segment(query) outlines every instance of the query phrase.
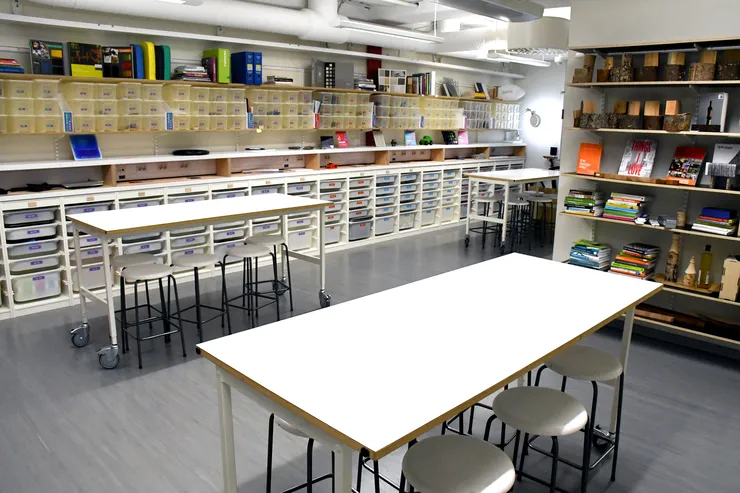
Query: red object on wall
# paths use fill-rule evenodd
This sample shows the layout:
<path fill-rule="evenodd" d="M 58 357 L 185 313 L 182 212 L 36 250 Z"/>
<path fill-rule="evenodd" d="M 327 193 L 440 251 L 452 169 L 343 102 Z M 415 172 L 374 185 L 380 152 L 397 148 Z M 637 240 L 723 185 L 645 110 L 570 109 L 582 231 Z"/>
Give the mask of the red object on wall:
<path fill-rule="evenodd" d="M 378 69 L 382 68 L 382 64 L 381 60 L 367 59 L 367 77 L 377 83 Z M 367 46 L 367 52 L 371 54 L 382 55 L 382 48 L 374 46 Z"/>

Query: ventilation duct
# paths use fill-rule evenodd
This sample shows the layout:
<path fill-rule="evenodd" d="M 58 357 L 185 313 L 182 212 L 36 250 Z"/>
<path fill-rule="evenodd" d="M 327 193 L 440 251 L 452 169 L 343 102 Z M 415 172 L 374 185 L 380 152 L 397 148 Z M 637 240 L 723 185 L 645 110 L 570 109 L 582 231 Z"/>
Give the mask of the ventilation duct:
<path fill-rule="evenodd" d="M 532 22 L 513 24 L 508 25 L 507 44 L 508 52 L 517 55 L 531 55 L 544 57 L 548 59 L 556 59 L 567 55 L 569 36 L 569 21 L 565 19 L 552 17 L 544 17 Z"/>
<path fill-rule="evenodd" d="M 436 0 L 439 4 L 472 13 L 487 17 L 514 23 L 532 21 L 539 19 L 543 15 L 544 7 L 529 0 Z"/>

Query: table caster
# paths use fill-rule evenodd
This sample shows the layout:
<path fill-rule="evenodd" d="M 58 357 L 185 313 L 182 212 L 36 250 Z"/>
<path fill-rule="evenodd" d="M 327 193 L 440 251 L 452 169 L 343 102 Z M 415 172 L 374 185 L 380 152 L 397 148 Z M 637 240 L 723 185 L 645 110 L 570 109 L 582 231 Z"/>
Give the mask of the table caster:
<path fill-rule="evenodd" d="M 468 235 L 466 235 L 464 242 L 466 248 L 468 248 L 470 243 L 470 236 Z"/>
<path fill-rule="evenodd" d="M 89 342 L 90 338 L 90 328 L 89 324 L 83 322 L 78 326 L 70 331 L 71 339 L 72 344 L 76 347 L 79 348 L 85 347 Z"/>
<path fill-rule="evenodd" d="M 321 308 L 326 308 L 330 306 L 331 304 L 331 296 L 326 292 L 327 291 L 322 289 L 319 293 L 319 299 Z"/>
<path fill-rule="evenodd" d="M 103 368 L 108 370 L 116 368 L 120 362 L 120 357 L 118 347 L 117 345 L 113 346 L 108 346 L 101 349 L 97 353 L 99 357 L 99 363 Z"/>

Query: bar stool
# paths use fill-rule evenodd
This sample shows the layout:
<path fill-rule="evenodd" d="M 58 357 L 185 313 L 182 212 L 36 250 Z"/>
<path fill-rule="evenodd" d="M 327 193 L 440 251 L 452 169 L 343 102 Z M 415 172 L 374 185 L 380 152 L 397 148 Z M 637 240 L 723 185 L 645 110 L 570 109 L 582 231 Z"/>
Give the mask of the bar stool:
<path fill-rule="evenodd" d="M 165 301 L 164 294 L 163 279 L 167 278 L 169 292 L 169 282 L 173 283 L 177 312 L 180 312 L 179 298 L 176 281 L 171 267 L 159 264 L 140 264 L 123 269 L 121 275 L 124 281 L 134 282 L 134 323 L 128 323 L 127 318 L 127 310 L 121 310 L 121 326 L 125 335 L 126 345 L 128 345 L 127 339 L 129 335 L 133 337 L 137 344 L 138 369 L 142 369 L 141 356 L 141 342 L 161 337 L 168 338 L 171 334 L 179 333 L 184 357 L 186 357 L 186 353 L 184 337 L 180 326 L 173 323 L 168 313 L 168 307 Z M 138 288 L 139 282 L 158 281 L 159 286 L 161 307 L 159 316 L 151 317 L 141 321 L 138 314 L 141 307 L 138 302 Z M 145 323 L 150 323 L 160 320 L 164 323 L 164 331 L 160 334 L 151 334 L 142 338 L 140 331 L 140 326 Z M 135 327 L 135 335 L 129 332 L 129 327 Z M 173 325 L 177 329 L 171 329 Z"/>
<path fill-rule="evenodd" d="M 513 193 L 509 205 L 509 224 L 507 229 L 509 234 L 511 247 L 513 253 L 516 244 L 517 252 L 521 246 L 524 236 L 529 236 L 529 250 L 531 250 L 530 221 L 531 213 L 530 204 L 527 200 L 525 194 L 517 193 Z"/>
<path fill-rule="evenodd" d="M 540 246 L 544 247 L 547 237 L 550 232 L 554 232 L 554 217 L 555 205 L 551 196 L 547 195 L 535 195 L 527 197 L 527 200 L 530 204 L 531 215 L 530 228 L 531 233 L 539 232 Z M 552 224 L 550 221 L 551 217 L 553 220 Z"/>
<path fill-rule="evenodd" d="M 280 318 L 279 301 L 279 297 L 276 292 L 274 298 L 271 298 L 268 295 L 259 293 L 257 289 L 259 282 L 258 270 L 259 266 L 259 257 L 268 255 L 272 257 L 274 278 L 273 282 L 278 280 L 276 255 L 265 246 L 252 244 L 246 244 L 237 246 L 228 250 L 227 254 L 223 257 L 222 262 L 225 266 L 227 257 L 241 258 L 243 262 L 242 293 L 232 298 L 227 298 L 226 309 L 231 307 L 243 310 L 249 313 L 250 321 L 252 327 L 256 326 L 256 319 L 259 309 L 275 302 L 278 321 Z M 259 298 L 269 298 L 269 302 L 261 306 L 259 304 Z M 237 300 L 241 300 L 241 304 L 232 303 Z M 254 267 L 252 262 L 254 259 Z"/>
<path fill-rule="evenodd" d="M 287 272 L 287 282 L 284 276 L 273 285 L 273 291 L 279 291 L 280 296 L 288 292 L 290 304 L 290 310 L 294 311 L 293 302 L 291 273 L 290 269 L 289 252 L 287 242 L 284 236 L 277 234 L 264 234 L 250 237 L 246 239 L 247 244 L 261 245 L 272 249 L 276 258 L 278 246 L 281 246 L 281 257 Z"/>
<path fill-rule="evenodd" d="M 515 483 L 515 469 L 511 461 L 505 453 L 495 446 L 477 438 L 457 435 L 447 435 L 428 438 L 417 443 L 407 451 L 402 461 L 402 483 L 400 491 L 405 491 L 403 477 L 407 478 L 410 485 L 423 493 L 507 493 Z"/>
<path fill-rule="evenodd" d="M 572 379 L 592 382 L 592 400 L 591 413 L 589 419 L 590 426 L 585 431 L 587 441 L 594 441 L 593 445 L 597 446 L 602 440 L 606 447 L 594 462 L 590 464 L 590 447 L 588 466 L 585 471 L 586 475 L 603 461 L 610 453 L 614 453 L 612 464 L 611 481 L 615 481 L 620 437 L 624 379 L 623 367 L 620 361 L 612 355 L 598 349 L 585 346 L 572 346 L 558 354 L 544 364 L 536 373 L 535 386 L 539 385 L 541 374 L 547 368 L 562 376 L 561 392 L 565 392 L 567 379 Z M 594 428 L 598 397 L 598 382 L 604 383 L 619 379 L 616 432 L 612 438 L 609 433 Z M 533 437 L 530 442 L 530 448 L 546 455 L 551 456 L 548 452 L 531 444 L 537 437 Z M 561 457 L 560 461 L 578 469 L 583 467 Z"/>
<path fill-rule="evenodd" d="M 479 205 L 483 204 L 483 210 L 482 215 L 486 217 L 496 217 L 500 219 L 503 217 L 503 212 L 502 203 L 505 196 L 499 192 L 482 192 L 473 197 L 475 204 L 476 210 L 472 211 L 473 214 L 478 214 L 479 210 Z M 501 225 L 497 224 L 493 224 L 483 221 L 481 226 L 472 227 L 468 230 L 482 235 L 482 248 L 485 248 L 486 238 L 489 233 L 494 235 L 494 247 L 500 240 Z M 470 243 L 466 240 L 466 246 Z"/>
<path fill-rule="evenodd" d="M 284 420 L 271 414 L 269 419 L 268 436 L 267 466 L 266 485 L 266 493 L 271 493 L 272 487 L 272 465 L 274 438 L 274 426 L 276 422 L 278 427 L 290 434 L 297 437 L 307 439 L 307 481 L 304 483 L 283 491 L 283 493 L 291 493 L 305 488 L 308 493 L 312 492 L 313 485 L 319 483 L 328 479 L 332 479 L 332 491 L 334 491 L 334 452 L 331 452 L 332 456 L 332 472 L 316 478 L 313 477 L 313 453 L 314 439 L 310 437 Z"/>
<path fill-rule="evenodd" d="M 558 390 L 539 387 L 517 387 L 500 393 L 493 401 L 494 414 L 504 423 L 515 428 L 516 434 L 513 461 L 516 465 L 521 433 L 525 432 L 521 458 L 517 472 L 518 478 L 525 477 L 550 488 L 550 493 L 555 493 L 556 489 L 557 470 L 559 459 L 559 437 L 575 434 L 588 424 L 588 415 L 583 405 L 575 398 Z M 553 458 L 550 481 L 548 482 L 523 472 L 525 458 L 527 454 L 530 435 L 551 437 Z M 583 468 L 581 483 L 581 493 L 585 493 L 587 478 L 589 441 L 587 436 L 584 441 L 583 463 L 587 465 Z"/>
<path fill-rule="evenodd" d="M 226 335 L 224 320 L 226 318 L 228 329 L 228 333 L 231 334 L 231 327 L 230 316 L 228 312 L 226 280 L 225 271 L 225 263 L 219 261 L 217 255 L 207 254 L 191 254 L 178 256 L 174 259 L 173 266 L 178 267 L 193 269 L 195 296 L 195 304 L 173 314 L 171 318 L 176 319 L 180 322 L 186 322 L 196 325 L 199 342 L 203 342 L 203 333 L 202 328 L 204 324 L 216 319 L 220 317 L 221 321 L 222 335 Z M 208 306 L 201 303 L 199 276 L 199 270 L 210 267 L 216 265 L 221 268 L 222 286 L 221 307 Z M 182 313 L 195 309 L 196 317 L 195 321 L 182 318 Z M 203 308 L 213 311 L 218 313 L 218 314 L 203 321 L 202 312 Z"/>
<path fill-rule="evenodd" d="M 151 265 L 157 263 L 157 258 L 150 254 L 144 253 L 119 255 L 112 257 L 110 262 L 113 275 L 119 275 L 120 293 L 120 302 L 121 308 L 114 313 L 119 314 L 132 309 L 127 307 L 125 292 L 125 281 L 122 275 L 122 271 L 127 268 L 137 265 Z M 145 281 L 146 306 L 149 319 L 152 317 L 152 310 L 161 313 L 158 309 L 151 304 L 148 281 Z M 124 331 L 122 330 L 121 337 L 122 341 L 121 345 L 122 353 L 126 353 L 129 349 L 128 344 L 128 340 Z M 149 325 L 150 331 L 154 330 L 151 322 Z M 123 323 L 123 318 L 119 318 L 118 321 Z"/>

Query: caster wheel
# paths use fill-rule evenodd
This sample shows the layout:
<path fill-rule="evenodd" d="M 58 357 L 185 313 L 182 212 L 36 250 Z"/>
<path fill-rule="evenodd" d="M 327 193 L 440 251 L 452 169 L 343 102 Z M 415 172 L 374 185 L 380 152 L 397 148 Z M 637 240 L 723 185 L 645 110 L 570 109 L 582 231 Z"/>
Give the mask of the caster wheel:
<path fill-rule="evenodd" d="M 99 355 L 99 364 L 105 369 L 110 370 L 116 368 L 120 362 L 120 356 L 111 352 L 107 352 Z"/>
<path fill-rule="evenodd" d="M 470 237 L 468 236 L 466 236 L 464 243 L 466 248 L 468 248 L 470 243 Z"/>
<path fill-rule="evenodd" d="M 74 346 L 78 348 L 84 347 L 88 344 L 90 339 L 90 335 L 88 331 L 79 330 L 81 331 L 74 332 L 71 336 L 71 341 Z"/>
<path fill-rule="evenodd" d="M 319 299 L 321 308 L 326 308 L 330 306 L 331 304 L 331 296 L 326 293 L 323 291 L 319 293 Z"/>

